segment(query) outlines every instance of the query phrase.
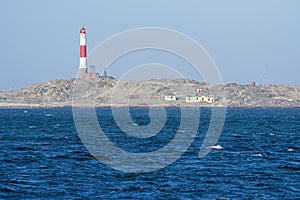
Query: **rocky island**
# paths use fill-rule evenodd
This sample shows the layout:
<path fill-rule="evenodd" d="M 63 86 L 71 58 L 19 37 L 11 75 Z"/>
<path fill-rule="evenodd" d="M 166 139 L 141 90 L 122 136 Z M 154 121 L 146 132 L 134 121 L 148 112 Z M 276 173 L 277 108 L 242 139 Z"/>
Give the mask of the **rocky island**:
<path fill-rule="evenodd" d="M 138 107 L 176 107 L 180 106 L 187 107 L 300 107 L 300 86 L 282 85 L 260 85 L 250 84 L 244 85 L 232 83 L 221 85 L 211 85 L 193 80 L 185 79 L 152 79 L 143 81 L 123 80 L 117 80 L 111 77 L 101 77 L 94 79 L 72 79 L 56 80 L 37 84 L 17 90 L 0 92 L 0 107 L 69 107 L 73 106 L 120 107 L 125 107 L 129 106 Z"/>

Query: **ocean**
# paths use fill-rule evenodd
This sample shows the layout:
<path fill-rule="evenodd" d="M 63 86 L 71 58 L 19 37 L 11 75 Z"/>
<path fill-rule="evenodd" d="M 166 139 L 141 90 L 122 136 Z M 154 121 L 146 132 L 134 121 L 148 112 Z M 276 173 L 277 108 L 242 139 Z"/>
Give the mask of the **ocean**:
<path fill-rule="evenodd" d="M 208 108 L 200 108 L 200 120 L 198 129 L 194 130 L 196 135 L 191 144 L 181 156 L 169 165 L 155 171 L 142 173 L 130 173 L 117 170 L 105 164 L 93 157 L 85 147 L 76 129 L 71 108 L 43 109 L 33 109 L 22 108 L 18 109 L 0 109 L 0 199 L 296 199 L 300 197 L 300 108 L 228 108 L 223 129 L 219 139 L 208 155 L 203 158 L 198 158 L 199 151 L 208 129 L 212 110 Z M 139 138 L 129 137 L 116 125 L 110 108 L 96 108 L 99 122 L 110 140 L 119 147 L 137 154 L 150 152 L 162 148 L 170 142 L 175 136 L 180 123 L 181 110 L 177 108 L 167 108 L 167 120 L 166 125 L 157 136 L 148 138 Z M 145 108 L 131 108 L 130 113 L 134 122 L 133 126 L 142 126 L 150 123 L 149 110 Z"/>

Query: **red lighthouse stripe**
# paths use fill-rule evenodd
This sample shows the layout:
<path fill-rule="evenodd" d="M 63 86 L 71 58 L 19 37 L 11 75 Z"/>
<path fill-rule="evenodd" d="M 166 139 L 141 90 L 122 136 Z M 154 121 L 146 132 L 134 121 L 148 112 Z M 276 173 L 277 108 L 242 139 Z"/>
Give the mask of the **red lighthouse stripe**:
<path fill-rule="evenodd" d="M 86 46 L 80 46 L 80 57 L 86 57 Z"/>

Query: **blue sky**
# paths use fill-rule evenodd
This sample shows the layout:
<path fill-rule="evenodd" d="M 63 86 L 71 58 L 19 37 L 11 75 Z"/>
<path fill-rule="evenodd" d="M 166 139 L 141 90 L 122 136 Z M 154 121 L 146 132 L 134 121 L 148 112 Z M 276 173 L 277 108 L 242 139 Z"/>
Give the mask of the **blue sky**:
<path fill-rule="evenodd" d="M 235 0 L 219 1 L 215 0 L 205 1 L 178 1 L 170 0 L 160 1 L 156 0 L 148 1 L 133 0 L 121 1 L 91 1 L 65 0 L 61 1 L 55 0 L 50 1 L 30 0 L 1 1 L 0 15 L 1 27 L 1 57 L 0 90 L 8 90 L 11 86 L 15 89 L 28 86 L 35 83 L 57 79 L 76 77 L 79 59 L 79 30 L 83 24 L 87 29 L 88 49 L 90 51 L 106 38 L 125 30 L 142 27 L 162 27 L 177 30 L 192 37 L 206 49 L 217 65 L 225 83 L 233 82 L 244 83 L 255 81 L 260 84 L 286 84 L 299 85 L 300 63 L 300 1 L 294 0 L 281 1 L 271 0 L 260 1 L 256 0 L 243 1 Z M 122 76 L 120 66 L 116 65 L 109 73 L 117 78 Z M 122 60 L 121 65 L 132 65 L 134 58 Z M 146 52 L 142 61 L 151 62 Z M 193 73 L 188 71 L 186 76 L 193 78 Z M 165 60 L 170 57 L 166 56 Z"/>

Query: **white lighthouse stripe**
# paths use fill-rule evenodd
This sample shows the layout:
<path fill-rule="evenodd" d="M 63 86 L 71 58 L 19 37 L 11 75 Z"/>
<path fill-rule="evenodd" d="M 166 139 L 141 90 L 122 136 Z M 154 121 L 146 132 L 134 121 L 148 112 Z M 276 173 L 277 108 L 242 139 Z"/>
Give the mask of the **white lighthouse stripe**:
<path fill-rule="evenodd" d="M 86 45 L 86 38 L 85 34 L 80 34 L 80 46 L 82 46 Z"/>
<path fill-rule="evenodd" d="M 80 59 L 80 63 L 79 68 L 87 68 L 87 62 L 85 61 L 87 61 L 86 57 L 81 57 Z"/>

